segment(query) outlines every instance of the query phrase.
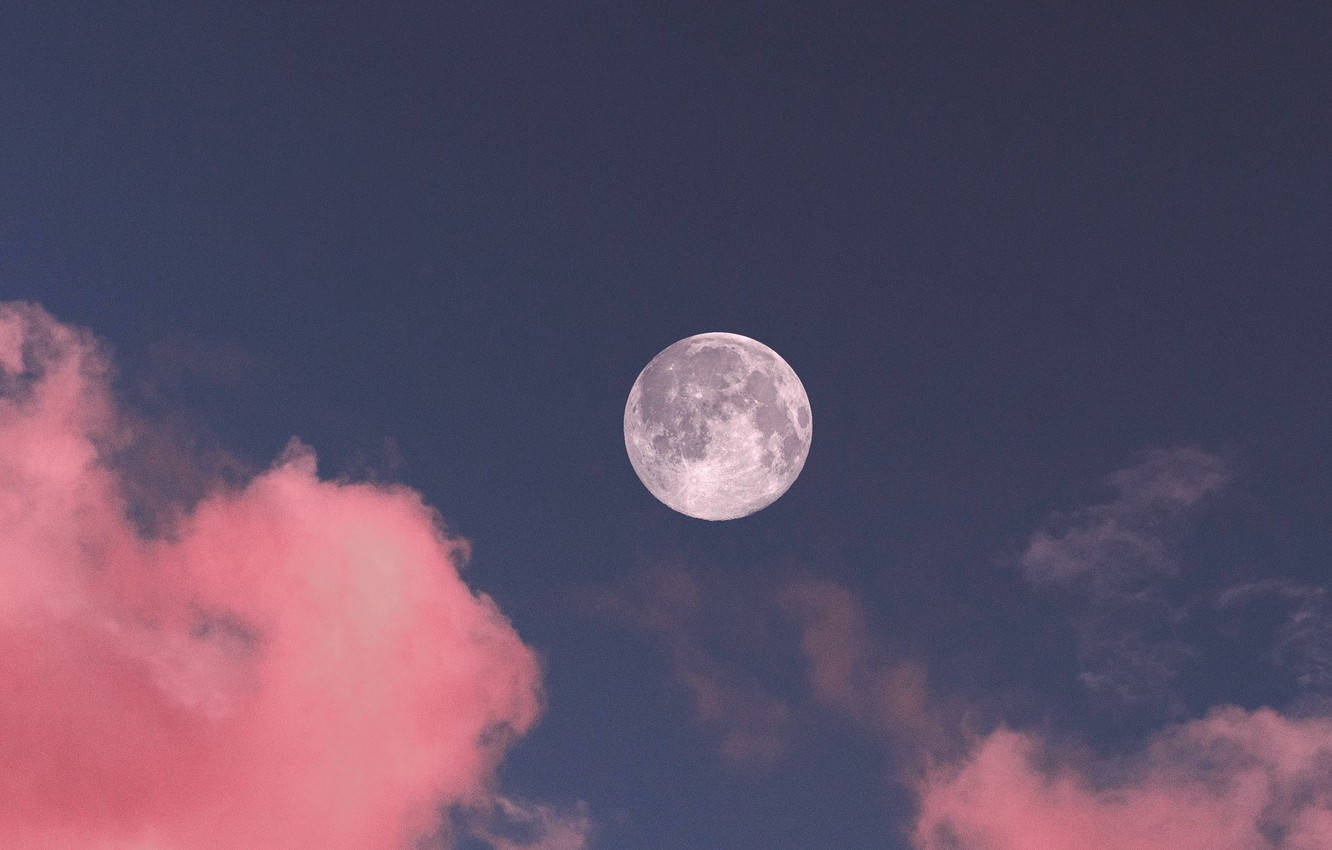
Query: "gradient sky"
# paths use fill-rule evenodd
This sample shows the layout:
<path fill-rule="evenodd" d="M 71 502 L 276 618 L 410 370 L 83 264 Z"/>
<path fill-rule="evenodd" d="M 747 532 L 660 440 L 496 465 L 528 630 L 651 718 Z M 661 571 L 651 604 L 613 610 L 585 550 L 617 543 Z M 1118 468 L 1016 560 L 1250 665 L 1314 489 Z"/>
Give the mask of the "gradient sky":
<path fill-rule="evenodd" d="M 0 17 L 0 575 L 0 840 L 6 847 L 164 850 L 441 847 L 631 850 L 1326 850 L 1332 843 L 1332 143 L 1332 7 L 1325 3 L 188 3 L 70 4 L 12 3 Z M 634 477 L 621 440 L 623 402 L 639 369 L 674 340 L 714 329 L 752 336 L 778 351 L 800 375 L 814 410 L 814 443 L 801 479 L 771 508 L 732 523 L 694 521 L 659 505 Z"/>

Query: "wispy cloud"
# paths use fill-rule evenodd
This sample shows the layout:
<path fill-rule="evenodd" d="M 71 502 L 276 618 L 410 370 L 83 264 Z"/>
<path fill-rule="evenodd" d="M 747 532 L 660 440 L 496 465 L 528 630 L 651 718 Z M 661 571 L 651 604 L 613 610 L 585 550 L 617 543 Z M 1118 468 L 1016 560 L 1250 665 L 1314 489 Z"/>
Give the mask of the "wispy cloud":
<path fill-rule="evenodd" d="M 470 809 L 462 813 L 463 830 L 473 838 L 485 841 L 494 850 L 583 850 L 592 839 L 594 827 L 585 804 L 564 808 L 497 795 L 488 806 Z"/>
<path fill-rule="evenodd" d="M 1196 448 L 1186 447 L 1145 453 L 1139 462 L 1110 476 L 1107 482 L 1113 495 L 1108 501 L 1052 516 L 1048 523 L 1032 535 L 1018 562 L 1031 582 L 1063 594 L 1072 609 L 1079 637 L 1083 684 L 1130 705 L 1164 700 L 1181 664 L 1193 653 L 1177 631 L 1184 612 L 1168 593 L 1168 583 L 1181 572 L 1174 547 L 1186 522 L 1210 495 L 1222 488 L 1230 477 L 1223 459 Z"/>
<path fill-rule="evenodd" d="M 809 686 L 815 700 L 850 719 L 858 731 L 879 740 L 901 759 L 911 762 L 941 747 L 944 725 L 927 690 L 925 668 L 911 660 L 895 657 L 875 638 L 868 625 L 865 608 L 849 589 L 824 580 L 800 580 L 784 586 L 778 593 L 779 606 L 799 627 L 799 648 L 807 669 Z"/>
<path fill-rule="evenodd" d="M 805 725 L 816 712 L 842 717 L 854 734 L 871 738 L 905 766 L 942 743 L 941 726 L 927 692 L 924 667 L 893 654 L 873 635 L 863 606 L 851 591 L 835 583 L 811 578 L 788 580 L 739 598 L 718 590 L 702 578 L 677 567 L 640 571 L 617 589 L 588 594 L 597 612 L 658 638 L 665 650 L 672 679 L 690 695 L 696 721 L 717 736 L 720 753 L 735 765 L 771 767 L 797 738 L 809 732 Z M 802 676 L 793 683 L 788 676 L 780 693 L 762 674 L 766 665 L 800 670 Z M 746 631 L 760 635 L 748 643 L 715 639 L 719 629 L 724 636 Z M 745 628 L 753 623 L 776 627 Z"/>
<path fill-rule="evenodd" d="M 1220 489 L 1230 479 L 1223 459 L 1193 447 L 1147 452 L 1137 464 L 1111 474 L 1107 482 L 1114 495 L 1109 501 L 1052 516 L 1048 525 L 1033 534 L 1021 558 L 1022 566 L 1032 581 L 1069 585 L 1083 583 L 1094 593 L 1125 593 L 1140 579 L 1175 574 L 1178 567 L 1170 547 L 1181 520 L 1206 497 Z"/>
<path fill-rule="evenodd" d="M 1239 612 L 1268 603 L 1275 603 L 1280 613 L 1272 633 L 1269 656 L 1274 663 L 1291 671 L 1300 686 L 1314 693 L 1332 696 L 1332 598 L 1326 588 L 1304 584 L 1286 579 L 1274 578 L 1230 586 L 1216 595 L 1215 604 L 1223 612 Z"/>
<path fill-rule="evenodd" d="M 717 737 L 720 751 L 731 763 L 758 767 L 771 765 L 786 751 L 792 729 L 793 714 L 788 703 L 762 684 L 740 659 L 724 658 L 715 635 L 719 628 L 729 626 L 732 633 L 737 625 L 733 607 L 728 607 L 695 576 L 680 568 L 661 567 L 639 571 L 616 588 L 593 590 L 582 595 L 587 610 L 654 637 L 664 649 L 671 679 L 689 695 L 695 720 Z"/>

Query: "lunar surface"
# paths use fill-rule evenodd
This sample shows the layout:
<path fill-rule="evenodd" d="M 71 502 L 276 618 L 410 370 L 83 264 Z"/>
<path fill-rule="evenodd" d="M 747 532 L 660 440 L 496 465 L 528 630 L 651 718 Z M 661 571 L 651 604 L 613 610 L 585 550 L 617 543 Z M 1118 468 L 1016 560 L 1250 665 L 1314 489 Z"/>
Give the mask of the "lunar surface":
<path fill-rule="evenodd" d="M 640 373 L 627 399 L 624 416 L 625 446 L 633 468 L 644 485 L 661 502 L 685 515 L 708 520 L 729 520 L 749 515 L 771 504 L 791 486 L 804 466 L 812 440 L 812 416 L 806 391 L 794 371 L 779 355 L 758 341 L 735 334 L 714 332 L 687 337 L 662 350 Z"/>

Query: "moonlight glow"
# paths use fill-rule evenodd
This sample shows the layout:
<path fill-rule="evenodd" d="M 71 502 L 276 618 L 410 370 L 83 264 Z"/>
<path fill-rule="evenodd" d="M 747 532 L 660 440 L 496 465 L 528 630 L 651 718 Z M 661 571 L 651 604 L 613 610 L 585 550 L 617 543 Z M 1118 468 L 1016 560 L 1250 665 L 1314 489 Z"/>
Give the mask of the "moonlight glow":
<path fill-rule="evenodd" d="M 724 521 L 749 515 L 771 504 L 789 488 L 803 468 L 812 439 L 812 416 L 805 389 L 791 367 L 776 353 L 756 340 L 730 333 L 704 333 L 680 340 L 657 354 L 640 373 L 628 397 L 624 417 L 625 446 L 633 468 L 647 489 L 666 505 L 691 517 Z"/>

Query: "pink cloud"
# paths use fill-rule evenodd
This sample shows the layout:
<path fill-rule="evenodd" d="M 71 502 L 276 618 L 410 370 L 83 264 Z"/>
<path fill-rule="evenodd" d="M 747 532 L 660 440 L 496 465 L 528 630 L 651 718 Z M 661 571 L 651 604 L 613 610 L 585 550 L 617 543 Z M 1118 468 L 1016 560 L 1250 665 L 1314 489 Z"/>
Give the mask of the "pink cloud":
<path fill-rule="evenodd" d="M 892 657 L 870 634 L 863 606 L 850 590 L 829 581 L 804 580 L 785 585 L 779 596 L 781 606 L 800 628 L 799 644 L 814 699 L 844 715 L 858 728 L 896 746 L 898 754 L 914 759 L 940 745 L 941 721 L 927 691 L 925 669 L 916 662 Z"/>
<path fill-rule="evenodd" d="M 332 848 L 401 847 L 439 828 L 441 806 L 494 806 L 494 772 L 508 745 L 532 726 L 542 708 L 538 661 L 490 599 L 469 589 L 458 574 L 460 542 L 447 536 L 433 511 L 409 488 L 321 481 L 311 452 L 295 442 L 274 467 L 241 486 L 210 493 L 174 525 L 168 538 L 146 539 L 127 518 L 121 477 L 106 459 L 132 439 L 130 426 L 108 393 L 108 360 L 88 333 L 62 325 L 34 305 L 0 304 L 0 845 L 9 848 Z M 560 848 L 582 846 L 569 836 Z"/>
<path fill-rule="evenodd" d="M 1027 850 L 1034 848 L 1108 850 L 1322 850 L 1332 847 L 1332 718 L 1220 706 L 1204 717 L 1164 729 L 1134 754 L 1110 758 L 1052 744 L 1037 733 L 1002 728 L 978 740 L 964 758 L 936 762 L 917 785 L 919 812 L 913 838 L 916 850 Z M 1175 552 L 1185 521 L 1230 478 L 1222 459 L 1190 447 L 1147 453 L 1140 462 L 1109 477 L 1114 499 L 1058 516 L 1033 536 L 1020 562 L 1032 582 L 1056 589 L 1076 607 L 1084 664 L 1082 682 L 1130 701 L 1164 691 L 1182 661 L 1194 651 L 1172 635 L 1187 613 L 1166 591 L 1181 569 Z M 1292 613 L 1279 631 L 1274 656 L 1294 665 L 1306 686 L 1316 684 L 1325 668 L 1327 627 L 1324 590 L 1287 581 L 1269 580 L 1237 586 L 1215 595 L 1215 608 L 1228 611 L 1272 597 L 1288 603 Z"/>
<path fill-rule="evenodd" d="M 1052 744 L 1038 733 L 1000 729 L 976 740 L 949 732 L 966 722 L 929 692 L 920 666 L 893 657 L 874 637 L 862 604 L 850 590 L 827 581 L 807 580 L 786 585 L 779 595 L 784 609 L 796 621 L 812 697 L 850 720 L 856 731 L 893 753 L 903 779 L 917 794 L 918 816 L 910 838 L 916 850 L 1309 850 L 1332 848 L 1332 717 L 1291 717 L 1270 709 L 1217 708 L 1203 718 L 1169 728 L 1155 735 L 1144 748 L 1128 756 L 1098 757 L 1083 749 Z"/>
<path fill-rule="evenodd" d="M 1074 848 L 1096 850 L 1323 850 L 1332 846 L 1332 719 L 1290 718 L 1266 708 L 1254 712 L 1228 707 L 1159 734 L 1144 751 L 1131 758 L 1111 761 L 1058 751 L 1033 734 L 1001 729 L 984 738 L 962 763 L 932 771 L 920 789 L 919 815 L 914 835 L 916 850 L 1031 850 L 1035 848 Z"/>

